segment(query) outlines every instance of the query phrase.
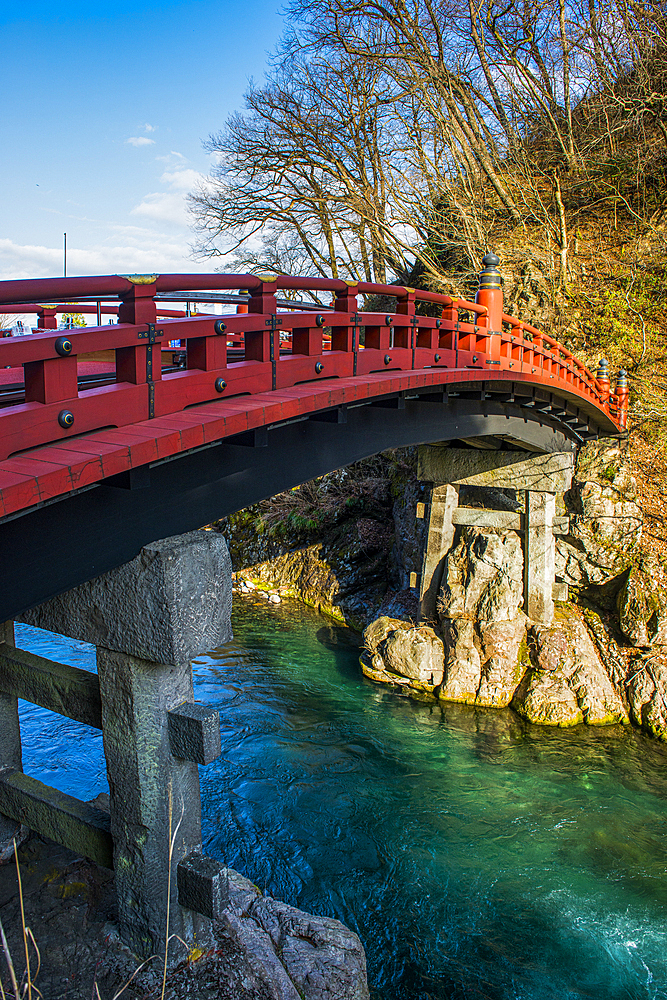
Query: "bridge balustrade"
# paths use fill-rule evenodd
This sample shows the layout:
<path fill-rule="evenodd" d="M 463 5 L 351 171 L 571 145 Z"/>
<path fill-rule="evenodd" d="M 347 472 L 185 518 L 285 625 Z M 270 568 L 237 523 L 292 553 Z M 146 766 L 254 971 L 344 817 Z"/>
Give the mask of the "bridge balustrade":
<path fill-rule="evenodd" d="M 362 382 L 370 375 L 385 372 L 428 372 L 472 383 L 508 379 L 565 392 L 602 411 L 621 429 L 627 418 L 627 388 L 621 386 L 614 392 L 553 338 L 503 311 L 500 283 L 480 287 L 476 303 L 426 290 L 367 282 L 350 283 L 331 279 L 218 274 L 84 277 L 0 282 L 0 308 L 5 312 L 37 312 L 39 325 L 31 337 L 0 339 L 0 363 L 6 388 L 0 411 L 0 462 L 23 451 L 103 428 L 116 428 L 177 414 L 199 404 L 258 394 L 285 390 L 303 383 L 352 378 Z M 227 303 L 240 288 L 248 312 L 190 313 L 200 294 L 204 308 L 217 296 Z M 57 312 L 97 313 L 98 325 L 57 332 Z M 332 305 L 316 307 L 279 298 L 279 293 L 333 296 Z M 359 300 L 382 295 L 396 300 L 395 312 L 364 309 Z M 82 379 L 81 362 L 94 357 L 108 360 L 95 378 Z M 181 342 L 179 359 L 162 356 L 171 342 Z M 175 294 L 188 303 L 185 310 L 172 309 Z M 102 316 L 118 317 L 116 324 L 101 325 Z"/>

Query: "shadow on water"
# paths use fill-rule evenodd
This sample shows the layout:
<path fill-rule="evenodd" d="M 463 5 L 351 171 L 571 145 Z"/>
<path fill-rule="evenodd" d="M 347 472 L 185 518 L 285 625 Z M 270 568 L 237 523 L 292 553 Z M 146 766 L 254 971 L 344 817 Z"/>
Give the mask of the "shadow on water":
<path fill-rule="evenodd" d="M 264 890 L 314 913 L 334 915 L 356 930 L 366 946 L 373 1000 L 603 1000 L 667 1000 L 667 748 L 626 727 L 550 729 L 530 725 L 511 711 L 412 702 L 364 679 L 358 664 L 358 636 L 297 604 L 270 606 L 246 599 L 234 607 L 234 642 L 194 662 L 196 697 L 220 708 L 223 754 L 201 773 L 206 849 L 253 879 Z M 31 764 L 58 785 L 67 750 L 62 733 L 54 743 L 41 738 Z M 98 763 L 91 743 L 90 759 L 79 760 L 78 779 L 93 785 Z"/>

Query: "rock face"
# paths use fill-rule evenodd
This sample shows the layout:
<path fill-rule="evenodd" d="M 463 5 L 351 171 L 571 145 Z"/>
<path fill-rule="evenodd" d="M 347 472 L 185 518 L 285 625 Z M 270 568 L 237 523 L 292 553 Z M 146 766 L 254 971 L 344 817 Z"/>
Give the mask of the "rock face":
<path fill-rule="evenodd" d="M 632 717 L 636 724 L 641 726 L 660 739 L 667 740 L 667 651 L 663 646 L 659 652 L 648 652 L 632 663 L 633 670 L 626 683 L 626 690 Z"/>
<path fill-rule="evenodd" d="M 620 629 L 627 640 L 634 646 L 667 645 L 667 574 L 663 565 L 655 558 L 644 556 L 630 569 L 617 597 L 617 606 Z"/>
<path fill-rule="evenodd" d="M 604 446 L 604 441 L 585 445 L 581 452 L 577 464 L 576 479 L 564 499 L 566 508 L 570 513 L 570 530 L 567 536 L 556 540 L 556 575 L 567 583 L 578 587 L 601 586 L 618 577 L 631 566 L 638 557 L 643 521 L 641 510 L 635 501 L 635 484 L 623 462 L 618 444 Z"/>
<path fill-rule="evenodd" d="M 237 576 L 293 596 L 360 631 L 379 614 L 382 601 L 410 586 L 410 574 L 420 571 L 425 523 L 415 518 L 415 504 L 422 498 L 423 486 L 416 480 L 416 449 L 398 449 L 343 469 L 219 522 L 216 527 L 226 537 Z"/>
<path fill-rule="evenodd" d="M 437 608 L 446 647 L 445 679 L 438 695 L 442 700 L 500 707 L 508 705 L 525 669 L 525 658 L 522 654 L 526 635 L 526 617 L 520 609 L 522 594 L 523 556 L 519 536 L 514 532 L 492 532 L 478 528 L 464 528 L 459 541 L 447 556 Z"/>
<path fill-rule="evenodd" d="M 601 662 L 587 629 L 572 608 L 567 616 L 561 613 L 550 626 L 536 625 L 531 629 L 530 654 L 531 664 L 512 701 L 512 707 L 533 723 L 563 726 L 574 725 L 583 722 L 600 725 L 630 721 L 622 702 Z"/>

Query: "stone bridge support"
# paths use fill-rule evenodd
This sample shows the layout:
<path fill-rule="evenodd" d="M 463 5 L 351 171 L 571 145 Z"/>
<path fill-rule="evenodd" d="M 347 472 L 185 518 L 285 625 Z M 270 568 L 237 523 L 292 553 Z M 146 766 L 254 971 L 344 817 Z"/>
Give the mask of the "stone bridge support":
<path fill-rule="evenodd" d="M 430 504 L 420 506 L 417 516 L 428 517 L 428 537 L 425 545 L 422 574 L 419 583 L 421 618 L 428 619 L 436 618 L 436 598 L 441 585 L 446 556 L 453 543 L 456 525 L 475 526 L 522 532 L 524 540 L 524 611 L 533 622 L 550 623 L 554 614 L 553 599 L 566 599 L 566 586 L 555 582 L 554 533 L 567 533 L 568 518 L 555 516 L 555 495 L 570 488 L 574 467 L 574 455 L 570 452 L 531 454 L 520 451 L 461 449 L 436 444 L 420 447 L 419 453 L 418 478 L 432 484 Z M 522 490 L 525 497 L 524 513 L 458 506 L 461 486 Z"/>
<path fill-rule="evenodd" d="M 22 621 L 97 645 L 97 675 L 14 648 L 11 622 L 6 627 L 0 650 L 0 825 L 0 835 L 10 836 L 19 822 L 114 870 L 121 937 L 137 955 L 164 954 L 166 935 L 171 935 L 170 956 L 178 960 L 185 955 L 176 935 L 186 943 L 210 944 L 211 921 L 226 892 L 226 869 L 201 854 L 201 812 L 198 766 L 207 764 L 221 753 L 218 713 L 194 702 L 191 660 L 231 638 L 231 566 L 224 537 L 214 532 L 198 531 L 147 545 L 134 560 L 24 614 Z M 102 730 L 110 792 L 110 813 L 43 785 L 21 771 L 21 748 L 16 699 L 21 697 Z"/>

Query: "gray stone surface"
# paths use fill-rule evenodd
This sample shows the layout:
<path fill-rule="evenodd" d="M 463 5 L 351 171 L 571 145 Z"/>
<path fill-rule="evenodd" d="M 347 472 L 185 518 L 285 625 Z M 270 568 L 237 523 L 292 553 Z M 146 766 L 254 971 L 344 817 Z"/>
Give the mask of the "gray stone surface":
<path fill-rule="evenodd" d="M 549 624 L 553 619 L 554 610 L 553 599 L 553 586 L 555 578 L 555 554 L 553 530 L 553 522 L 555 510 L 555 498 L 553 494 L 545 492 L 526 491 L 525 533 L 524 540 L 524 588 L 524 609 L 529 619 L 534 622 Z"/>
<path fill-rule="evenodd" d="M 154 542 L 144 547 L 136 558 L 113 571 L 96 578 L 25 613 L 22 619 L 27 623 L 157 663 L 184 663 L 231 639 L 231 564 L 224 537 L 218 532 L 200 530 Z"/>
<path fill-rule="evenodd" d="M 7 769 L 0 773 L 0 807 L 4 814 L 47 837 L 107 868 L 112 867 L 112 847 L 107 813 L 43 783 L 21 771 Z"/>
<path fill-rule="evenodd" d="M 229 904 L 228 869 L 218 861 L 199 852 L 195 851 L 187 855 L 177 866 L 177 877 L 179 905 L 211 919 L 219 917 L 223 910 Z"/>
<path fill-rule="evenodd" d="M 18 696 L 14 693 L 4 693 L 0 690 L 0 769 L 9 768 L 21 770 L 22 766 L 22 755 L 21 738 L 18 711 Z M 22 837 L 21 825 L 13 819 L 0 814 L 0 863 L 9 859 L 13 854 L 13 839 Z M 14 624 L 10 621 L 0 624 L 0 642 L 9 647 L 8 652 L 11 652 L 14 646 Z"/>
<path fill-rule="evenodd" d="M 458 506 L 459 488 L 446 482 L 442 485 L 436 486 L 431 491 L 428 528 L 420 581 L 420 612 L 422 619 L 431 620 L 435 618 L 437 597 L 443 572 L 445 557 L 454 540 L 454 515 Z"/>
<path fill-rule="evenodd" d="M 169 930 L 188 943 L 196 936 L 205 941 L 208 929 L 205 920 L 178 906 L 176 865 L 187 855 L 201 848 L 201 822 L 198 765 L 171 756 L 167 713 L 187 701 L 193 701 L 192 672 L 189 664 L 162 665 L 98 647 L 97 658 L 102 704 L 103 738 L 110 789 L 111 827 L 114 843 L 114 865 L 121 937 L 137 955 L 146 956 L 163 950 L 167 925 L 167 881 L 171 869 Z M 182 945 L 174 938 L 171 951 L 175 958 L 183 957 Z"/>
<path fill-rule="evenodd" d="M 440 446 L 426 445 L 419 448 L 418 478 L 429 482 L 491 487 L 499 489 L 531 490 L 561 492 L 570 488 L 574 467 L 574 455 L 568 452 L 530 455 L 519 451 L 492 451 L 473 449 L 458 449 Z"/>
<path fill-rule="evenodd" d="M 454 525 L 485 527 L 500 530 L 513 530 L 518 531 L 523 529 L 524 519 L 522 514 L 508 511 L 487 510 L 483 508 L 459 506 L 454 513 L 453 519 Z"/>
<path fill-rule="evenodd" d="M 240 953 L 255 984 L 257 995 L 265 995 L 272 1000 L 369 1000 L 364 949 L 357 935 L 335 919 L 311 915 L 262 894 L 250 881 L 229 869 L 230 904 L 221 914 L 221 925 Z"/>
<path fill-rule="evenodd" d="M 301 1000 L 367 1000 L 369 995 L 366 979 L 366 966 L 364 950 L 358 937 L 341 923 L 331 918 L 314 916 L 267 897 L 260 897 L 251 905 L 250 915 L 269 936 L 272 944 Z"/>
<path fill-rule="evenodd" d="M 95 728 L 101 729 L 101 708 L 98 679 L 96 673 L 46 659 L 34 653 L 0 644 L 0 690 L 6 694 L 15 694 L 30 702 Z"/>
<path fill-rule="evenodd" d="M 168 713 L 170 747 L 173 755 L 204 766 L 216 759 L 221 754 L 221 744 L 219 712 L 202 704 L 186 702 Z"/>

